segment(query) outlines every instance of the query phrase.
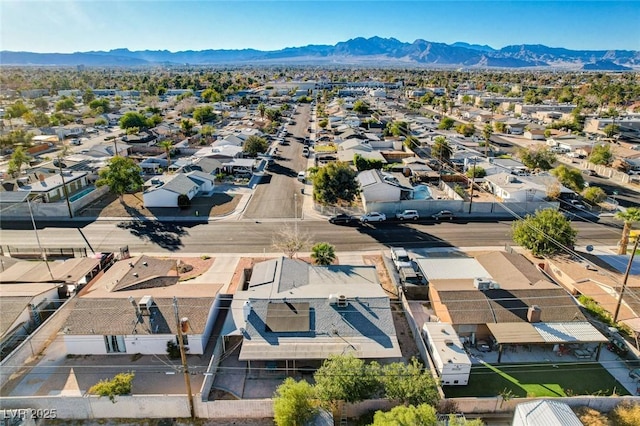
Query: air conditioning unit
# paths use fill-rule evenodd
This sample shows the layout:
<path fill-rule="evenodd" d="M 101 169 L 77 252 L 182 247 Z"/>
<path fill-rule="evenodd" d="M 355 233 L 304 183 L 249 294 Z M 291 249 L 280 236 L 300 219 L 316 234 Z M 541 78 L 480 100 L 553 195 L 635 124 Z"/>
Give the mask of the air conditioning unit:
<path fill-rule="evenodd" d="M 154 302 L 152 296 L 148 295 L 146 295 L 142 297 L 138 303 L 139 310 L 142 315 L 150 315 L 151 311 L 152 306 L 153 308 Z"/>
<path fill-rule="evenodd" d="M 492 282 L 491 280 L 483 278 L 475 278 L 474 281 L 474 287 L 481 291 L 489 290 Z"/>
<path fill-rule="evenodd" d="M 500 289 L 500 285 L 496 282 L 495 281 L 491 281 L 489 285 L 489 289 Z"/>

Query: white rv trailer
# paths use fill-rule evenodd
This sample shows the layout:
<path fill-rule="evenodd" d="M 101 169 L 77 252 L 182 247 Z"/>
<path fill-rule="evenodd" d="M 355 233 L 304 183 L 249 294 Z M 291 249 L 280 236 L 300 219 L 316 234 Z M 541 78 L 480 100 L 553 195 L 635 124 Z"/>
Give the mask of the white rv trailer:
<path fill-rule="evenodd" d="M 423 334 L 433 362 L 436 367 L 442 385 L 446 385 L 459 386 L 468 384 L 472 363 L 464 349 L 463 344 L 451 325 L 447 323 L 437 322 L 426 322 L 423 326 Z"/>

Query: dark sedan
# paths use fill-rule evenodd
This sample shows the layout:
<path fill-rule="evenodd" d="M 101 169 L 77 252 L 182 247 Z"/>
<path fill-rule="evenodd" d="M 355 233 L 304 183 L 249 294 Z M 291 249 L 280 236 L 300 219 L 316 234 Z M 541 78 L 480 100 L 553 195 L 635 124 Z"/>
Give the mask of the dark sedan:
<path fill-rule="evenodd" d="M 333 224 L 344 225 L 349 224 L 356 221 L 356 220 L 353 216 L 345 214 L 339 214 L 329 218 L 329 222 Z"/>

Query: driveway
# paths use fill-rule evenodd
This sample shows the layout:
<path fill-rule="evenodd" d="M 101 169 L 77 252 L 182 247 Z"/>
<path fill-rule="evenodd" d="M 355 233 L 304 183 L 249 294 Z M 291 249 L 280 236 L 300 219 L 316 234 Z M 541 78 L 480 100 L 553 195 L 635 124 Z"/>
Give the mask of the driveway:
<path fill-rule="evenodd" d="M 249 219 L 287 218 L 301 217 L 302 207 L 302 183 L 297 180 L 297 175 L 299 171 L 307 169 L 308 159 L 302 156 L 303 140 L 308 134 L 307 129 L 309 125 L 310 111 L 310 104 L 301 104 L 292 118 L 296 124 L 287 126 L 291 135 L 286 137 L 286 145 L 277 145 L 279 157 L 268 171 L 270 176 L 261 184 L 257 186 L 251 199 L 242 217 Z M 297 206 L 297 213 L 294 211 Z"/>

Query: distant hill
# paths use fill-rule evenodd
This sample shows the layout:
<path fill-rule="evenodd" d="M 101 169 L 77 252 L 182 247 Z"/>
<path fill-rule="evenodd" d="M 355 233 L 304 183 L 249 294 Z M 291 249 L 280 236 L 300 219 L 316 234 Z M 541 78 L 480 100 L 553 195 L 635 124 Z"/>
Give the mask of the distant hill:
<path fill-rule="evenodd" d="M 231 50 L 211 50 L 170 52 L 166 50 L 131 51 L 127 49 L 118 49 L 107 51 L 76 52 L 71 54 L 0 51 L 0 65 L 39 66 L 74 66 L 78 65 L 93 66 L 139 66 L 163 64 L 219 65 L 301 64 L 330 65 L 364 65 L 462 68 L 552 68 L 582 70 L 607 70 L 618 71 L 640 69 L 640 51 L 618 50 L 597 51 L 554 48 L 541 45 L 516 45 L 495 49 L 489 46 L 457 42 L 450 45 L 418 39 L 411 43 L 402 42 L 394 38 L 373 37 L 369 38 L 359 37 L 332 45 L 310 45 L 271 51 L 262 51 L 253 49 Z"/>

